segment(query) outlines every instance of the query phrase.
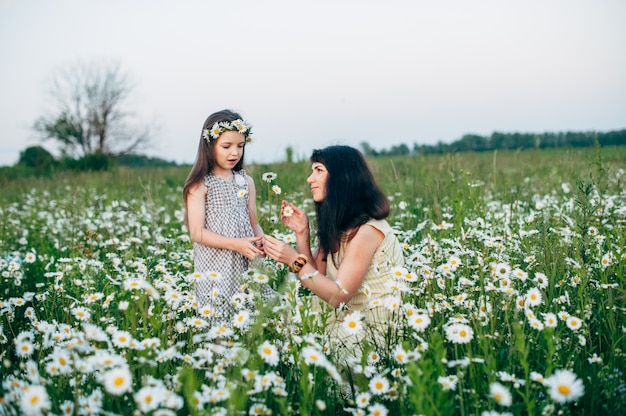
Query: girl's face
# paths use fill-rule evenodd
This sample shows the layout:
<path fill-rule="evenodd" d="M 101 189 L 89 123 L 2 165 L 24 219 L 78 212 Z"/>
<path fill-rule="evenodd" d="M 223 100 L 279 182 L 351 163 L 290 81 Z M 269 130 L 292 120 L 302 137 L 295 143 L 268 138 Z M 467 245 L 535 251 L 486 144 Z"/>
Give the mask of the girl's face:
<path fill-rule="evenodd" d="M 324 200 L 326 196 L 326 185 L 328 177 L 328 171 L 325 165 L 315 161 L 312 165 L 312 171 L 311 175 L 307 178 L 307 182 L 311 185 L 311 191 L 313 198 L 314 202 L 320 202 Z"/>
<path fill-rule="evenodd" d="M 242 133 L 234 131 L 224 131 L 218 138 L 214 144 L 213 149 L 213 154 L 215 162 L 215 165 L 213 173 L 216 174 L 223 173 L 228 174 L 240 160 L 243 155 L 245 141 L 245 137 Z"/>

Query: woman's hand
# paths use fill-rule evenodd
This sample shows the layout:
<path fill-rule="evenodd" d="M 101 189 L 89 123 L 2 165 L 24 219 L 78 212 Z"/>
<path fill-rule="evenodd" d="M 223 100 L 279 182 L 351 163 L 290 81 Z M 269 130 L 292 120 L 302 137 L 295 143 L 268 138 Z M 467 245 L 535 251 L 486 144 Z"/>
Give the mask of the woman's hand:
<path fill-rule="evenodd" d="M 297 234 L 309 233 L 309 222 L 307 214 L 302 210 L 298 208 L 294 205 L 286 201 L 282 201 L 281 208 L 281 219 L 284 224 L 290 229 Z"/>
<path fill-rule="evenodd" d="M 264 240 L 264 245 L 265 253 L 271 258 L 276 261 L 289 265 L 297 258 L 298 252 L 291 246 L 284 242 L 267 235 L 265 235 Z"/>

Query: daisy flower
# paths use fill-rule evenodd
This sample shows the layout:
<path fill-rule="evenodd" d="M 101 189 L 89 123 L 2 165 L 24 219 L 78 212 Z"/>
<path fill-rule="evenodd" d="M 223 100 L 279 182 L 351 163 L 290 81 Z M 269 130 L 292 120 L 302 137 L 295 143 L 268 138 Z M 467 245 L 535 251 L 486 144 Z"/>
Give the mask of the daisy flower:
<path fill-rule="evenodd" d="M 534 371 L 533 370 L 530 374 L 530 377 L 532 381 L 538 382 L 542 384 L 544 383 L 544 378 L 542 374 Z"/>
<path fill-rule="evenodd" d="M 427 328 L 430 324 L 431 320 L 429 316 L 425 313 L 417 313 L 407 317 L 407 321 L 409 325 L 417 332 L 421 332 Z"/>
<path fill-rule="evenodd" d="M 362 320 L 362 316 L 360 311 L 354 311 L 347 315 L 344 319 L 342 325 L 343 328 L 349 336 L 350 335 L 359 334 L 363 328 Z"/>
<path fill-rule="evenodd" d="M 571 329 L 575 331 L 581 328 L 582 322 L 580 319 L 574 316 L 569 316 L 566 320 L 566 325 Z"/>
<path fill-rule="evenodd" d="M 74 402 L 69 400 L 67 400 L 60 404 L 60 411 L 62 415 L 67 415 L 69 416 L 74 415 Z"/>
<path fill-rule="evenodd" d="M 403 344 L 397 344 L 392 353 L 392 355 L 396 361 L 400 364 L 405 364 L 409 362 L 409 355 L 404 349 L 402 345 Z"/>
<path fill-rule="evenodd" d="M 262 176 L 262 180 L 266 182 L 271 182 L 277 178 L 277 174 L 273 172 L 264 172 Z"/>
<path fill-rule="evenodd" d="M 392 296 L 387 298 L 384 304 L 384 305 L 388 310 L 393 311 L 397 310 L 401 305 L 402 303 L 401 299 L 397 296 Z"/>
<path fill-rule="evenodd" d="M 261 403 L 257 403 L 253 405 L 252 405 L 249 410 L 248 415 L 263 415 L 267 414 L 268 410 L 267 406 Z"/>
<path fill-rule="evenodd" d="M 277 195 L 280 195 L 282 191 L 280 187 L 277 185 L 273 185 L 272 188 L 271 187 L 273 193 Z"/>
<path fill-rule="evenodd" d="M 543 330 L 544 328 L 544 323 L 543 323 L 539 320 L 535 318 L 531 318 L 533 319 L 529 319 L 529 323 L 531 327 L 539 331 Z"/>
<path fill-rule="evenodd" d="M 552 399 L 557 402 L 560 403 L 575 401 L 584 395 L 584 385 L 582 380 L 578 379 L 575 373 L 569 370 L 556 370 L 552 375 L 544 380 L 544 384 L 549 388 L 549 393 Z"/>
<path fill-rule="evenodd" d="M 371 394 L 367 392 L 360 392 L 362 393 L 358 393 L 355 399 L 355 402 L 358 408 L 365 408 L 370 404 L 371 398 Z"/>
<path fill-rule="evenodd" d="M 212 315 L 212 311 L 211 307 L 207 305 L 202 308 L 201 307 L 198 311 L 199 315 L 205 318 L 207 318 L 211 316 Z"/>
<path fill-rule="evenodd" d="M 294 210 L 291 206 L 287 205 L 283 208 L 282 215 L 285 217 L 290 217 L 294 214 Z"/>
<path fill-rule="evenodd" d="M 502 406 L 509 407 L 512 403 L 512 396 L 508 389 L 503 385 L 497 382 L 492 382 L 489 387 L 490 397 L 498 404 Z"/>
<path fill-rule="evenodd" d="M 144 386 L 138 391 L 134 394 L 133 398 L 137 407 L 142 413 L 146 414 L 158 408 L 161 401 L 161 399 L 164 395 L 163 389 L 157 387 L 149 386 Z"/>
<path fill-rule="evenodd" d="M 20 408 L 23 414 L 28 415 L 33 415 L 44 414 L 51 408 L 51 402 L 48 394 L 44 386 L 38 385 L 32 385 L 24 387 L 20 400 Z"/>
<path fill-rule="evenodd" d="M 492 270 L 496 277 L 501 278 L 505 278 L 509 276 L 511 269 L 509 265 L 505 263 L 498 263 L 493 266 Z"/>
<path fill-rule="evenodd" d="M 452 390 L 452 391 L 456 390 L 457 385 L 458 381 L 458 377 L 455 375 L 452 375 L 448 376 L 442 376 L 438 377 L 438 383 L 442 385 L 444 391 L 445 390 Z"/>
<path fill-rule="evenodd" d="M 384 394 L 388 392 L 390 388 L 390 384 L 388 380 L 384 376 L 380 375 L 376 375 L 370 380 L 369 385 L 369 390 L 372 394 L 377 395 Z"/>
<path fill-rule="evenodd" d="M 408 275 L 408 271 L 406 268 L 399 266 L 398 267 L 394 267 L 391 271 L 392 274 L 395 278 L 400 279 L 404 278 L 407 273 Z"/>
<path fill-rule="evenodd" d="M 238 327 L 236 328 L 242 329 L 246 327 L 250 321 L 250 312 L 247 310 L 241 309 L 233 318 L 233 326 Z"/>
<path fill-rule="evenodd" d="M 524 271 L 519 268 L 516 268 L 512 273 L 513 277 L 514 277 L 522 281 L 526 281 L 526 280 L 528 276 L 527 272 Z"/>
<path fill-rule="evenodd" d="M 538 306 L 542 304 L 543 300 L 542 294 L 538 288 L 532 288 L 530 289 L 529 289 L 525 296 L 526 301 L 529 307 L 534 307 Z"/>
<path fill-rule="evenodd" d="M 462 323 L 455 323 L 445 328 L 447 340 L 451 342 L 456 344 L 465 343 L 469 343 L 473 338 L 474 333 L 472 329 L 469 325 Z"/>
<path fill-rule="evenodd" d="M 381 403 L 377 403 L 370 406 L 369 406 L 367 410 L 369 411 L 368 415 L 373 416 L 384 416 L 388 415 L 388 409 Z"/>
<path fill-rule="evenodd" d="M 448 258 L 447 264 L 449 264 L 450 265 L 452 270 L 455 271 L 462 263 L 459 257 L 455 256 L 452 256 Z"/>
<path fill-rule="evenodd" d="M 559 311 L 557 315 L 559 319 L 563 321 L 567 321 L 567 320 L 570 316 L 570 314 L 566 311 Z"/>
<path fill-rule="evenodd" d="M 375 351 L 370 351 L 367 356 L 367 362 L 369 365 L 373 365 L 379 362 L 381 358 L 379 354 Z"/>
<path fill-rule="evenodd" d="M 129 332 L 121 330 L 117 330 L 113 333 L 112 338 L 112 343 L 117 347 L 121 348 L 125 348 L 130 346 L 132 342 L 132 337 Z"/>
<path fill-rule="evenodd" d="M 278 364 L 279 360 L 279 356 L 277 348 L 272 344 L 268 341 L 264 341 L 258 348 L 258 352 L 262 359 L 268 364 L 274 366 Z"/>
<path fill-rule="evenodd" d="M 72 309 L 72 313 L 77 320 L 82 321 L 88 321 L 91 315 L 90 311 L 87 308 L 80 306 Z"/>
<path fill-rule="evenodd" d="M 72 363 L 70 355 L 68 350 L 60 348 L 56 348 L 53 352 L 49 357 L 51 361 L 56 368 L 58 374 L 69 374 L 72 370 Z"/>
<path fill-rule="evenodd" d="M 269 281 L 269 277 L 267 275 L 260 273 L 255 273 L 253 277 L 253 280 L 258 283 L 266 283 Z"/>
<path fill-rule="evenodd" d="M 16 348 L 16 355 L 20 357 L 29 357 L 33 354 L 34 350 L 34 344 L 30 341 L 31 340 L 26 338 L 22 340 L 15 340 Z"/>
<path fill-rule="evenodd" d="M 544 321 L 544 325 L 547 327 L 551 328 L 555 328 L 557 325 L 557 316 L 553 313 L 544 313 L 543 315 Z"/>
<path fill-rule="evenodd" d="M 121 395 L 131 390 L 132 386 L 132 376 L 128 368 L 124 366 L 118 367 L 108 371 L 103 376 L 104 381 L 103 382 L 104 387 L 107 392 L 112 395 Z"/>

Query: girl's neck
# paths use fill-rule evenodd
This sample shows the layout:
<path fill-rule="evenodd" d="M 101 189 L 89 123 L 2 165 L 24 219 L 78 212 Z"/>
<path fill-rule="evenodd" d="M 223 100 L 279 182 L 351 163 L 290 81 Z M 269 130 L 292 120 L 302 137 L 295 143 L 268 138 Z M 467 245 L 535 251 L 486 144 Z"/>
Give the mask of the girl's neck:
<path fill-rule="evenodd" d="M 234 174 L 233 170 L 229 169 L 223 169 L 218 167 L 214 167 L 211 173 L 214 176 L 219 177 L 224 179 L 228 179 L 232 178 Z"/>

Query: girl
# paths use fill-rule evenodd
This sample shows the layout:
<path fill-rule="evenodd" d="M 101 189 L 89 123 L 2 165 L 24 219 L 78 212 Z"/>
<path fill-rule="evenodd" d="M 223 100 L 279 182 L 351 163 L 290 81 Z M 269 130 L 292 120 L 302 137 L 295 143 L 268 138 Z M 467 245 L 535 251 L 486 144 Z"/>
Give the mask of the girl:
<path fill-rule="evenodd" d="M 226 323 L 234 312 L 233 295 L 242 294 L 242 284 L 238 278 L 248 267 L 249 261 L 258 256 L 264 256 L 262 240 L 263 232 L 258 222 L 256 211 L 256 194 L 253 180 L 243 170 L 245 147 L 251 136 L 251 126 L 241 119 L 240 115 L 229 110 L 221 110 L 209 116 L 203 126 L 196 160 L 184 184 L 183 195 L 186 211 L 185 220 L 193 242 L 195 272 L 200 273 L 202 278 L 195 284 L 200 315 L 208 318 L 212 325 Z"/>
<path fill-rule="evenodd" d="M 344 346 L 343 353 L 353 357 L 358 343 L 368 334 L 370 342 L 377 344 L 384 342 L 383 335 L 388 328 L 392 315 L 385 302 L 393 298 L 390 284 L 394 278 L 391 273 L 404 265 L 403 250 L 392 229 L 385 219 L 390 211 L 388 199 L 377 185 L 362 154 L 357 150 L 348 146 L 332 146 L 319 150 L 314 150 L 311 159 L 313 173 L 307 178 L 316 207 L 318 248 L 311 250 L 309 223 L 306 213 L 289 203 L 283 202 L 282 222 L 296 234 L 296 248 L 269 236 L 265 236 L 265 251 L 270 258 L 288 265 L 290 271 L 296 273 L 302 285 L 312 291 L 321 301 L 320 308 L 328 307 L 339 308 L 334 318 L 327 321 L 328 329 L 334 342 Z M 366 330 L 358 332 L 350 331 L 343 323 L 347 315 L 355 312 L 364 318 Z"/>

